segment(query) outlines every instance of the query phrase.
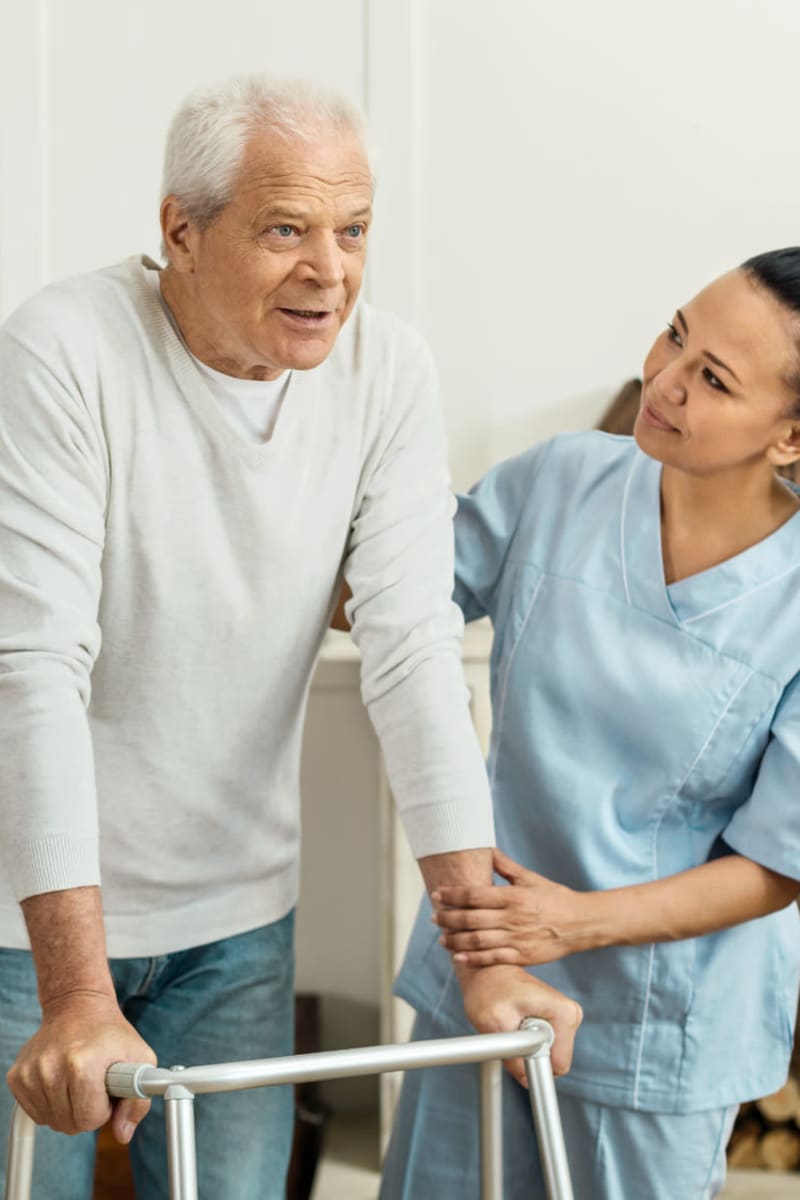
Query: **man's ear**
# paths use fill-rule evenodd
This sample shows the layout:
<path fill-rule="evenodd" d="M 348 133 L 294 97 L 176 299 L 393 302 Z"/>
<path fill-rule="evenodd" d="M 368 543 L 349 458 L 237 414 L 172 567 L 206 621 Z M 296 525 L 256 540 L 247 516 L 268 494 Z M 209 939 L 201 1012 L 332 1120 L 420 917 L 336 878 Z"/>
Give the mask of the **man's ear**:
<path fill-rule="evenodd" d="M 164 247 L 171 267 L 179 273 L 192 274 L 195 268 L 195 258 L 194 254 L 196 227 L 187 216 L 181 203 L 175 195 L 168 195 L 162 202 L 160 210 L 160 222 Z"/>

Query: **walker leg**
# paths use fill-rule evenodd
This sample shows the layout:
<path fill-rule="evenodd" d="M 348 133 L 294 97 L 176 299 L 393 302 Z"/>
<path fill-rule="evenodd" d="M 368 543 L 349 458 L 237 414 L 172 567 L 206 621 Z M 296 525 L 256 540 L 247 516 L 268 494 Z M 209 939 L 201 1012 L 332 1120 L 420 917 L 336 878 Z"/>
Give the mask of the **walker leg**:
<path fill-rule="evenodd" d="M 538 1145 L 548 1200 L 574 1200 L 566 1152 L 549 1054 L 549 1046 L 524 1060 Z"/>
<path fill-rule="evenodd" d="M 498 1060 L 490 1060 L 481 1064 L 480 1081 L 480 1124 L 481 1142 L 480 1146 L 481 1200 L 502 1200 L 503 1191 L 502 1144 L 502 1067 Z"/>
<path fill-rule="evenodd" d="M 9 1133 L 7 1167 L 5 1193 L 5 1200 L 30 1200 L 31 1192 L 34 1145 L 37 1126 L 32 1120 L 16 1103 L 13 1108 Z"/>
<path fill-rule="evenodd" d="M 164 1094 L 165 1106 L 170 1200 L 198 1200 L 198 1191 L 193 1103 L 194 1098 L 191 1092 L 179 1085 L 170 1085 Z"/>

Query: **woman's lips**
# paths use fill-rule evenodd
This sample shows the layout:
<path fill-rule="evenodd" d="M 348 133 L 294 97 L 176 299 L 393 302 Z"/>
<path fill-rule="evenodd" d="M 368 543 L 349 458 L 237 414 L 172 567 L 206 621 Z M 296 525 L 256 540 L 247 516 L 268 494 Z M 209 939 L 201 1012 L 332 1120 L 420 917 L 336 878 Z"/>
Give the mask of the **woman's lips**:
<path fill-rule="evenodd" d="M 669 432 L 679 432 L 676 427 L 669 422 L 655 409 L 651 405 L 646 403 L 641 410 L 643 419 L 651 426 L 662 431 Z"/>

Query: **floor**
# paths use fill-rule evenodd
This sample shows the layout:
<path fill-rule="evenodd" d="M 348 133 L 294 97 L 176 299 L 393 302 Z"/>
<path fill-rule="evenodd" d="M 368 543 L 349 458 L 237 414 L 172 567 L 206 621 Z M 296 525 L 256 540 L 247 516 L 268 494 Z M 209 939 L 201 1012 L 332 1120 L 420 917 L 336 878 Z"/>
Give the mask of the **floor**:
<path fill-rule="evenodd" d="M 375 1200 L 378 1189 L 378 1134 L 376 1118 L 356 1118 L 339 1116 L 333 1119 L 326 1130 L 324 1155 L 316 1177 L 312 1200 Z"/>
<path fill-rule="evenodd" d="M 312 1200 L 376 1200 L 378 1187 L 377 1134 L 375 1123 L 369 1120 L 339 1117 L 332 1121 L 326 1135 L 326 1151 L 316 1179 Z M 787 1174 L 763 1171 L 738 1171 L 730 1173 L 720 1200 L 800 1200 L 800 1173 Z"/>
<path fill-rule="evenodd" d="M 800 1173 L 795 1172 L 790 1174 L 781 1172 L 750 1170 L 741 1170 L 730 1173 L 720 1200 L 800 1200 Z"/>

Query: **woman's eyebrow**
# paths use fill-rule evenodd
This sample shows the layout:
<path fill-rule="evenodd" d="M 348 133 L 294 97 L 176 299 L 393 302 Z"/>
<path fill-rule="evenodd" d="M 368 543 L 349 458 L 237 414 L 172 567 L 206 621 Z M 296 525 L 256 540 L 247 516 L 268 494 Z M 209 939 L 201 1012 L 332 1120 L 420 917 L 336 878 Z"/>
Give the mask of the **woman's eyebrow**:
<path fill-rule="evenodd" d="M 727 371 L 741 386 L 741 382 L 733 370 L 723 361 L 709 351 L 705 350 L 701 352 L 712 362 L 719 367 Z"/>
<path fill-rule="evenodd" d="M 702 354 L 717 366 L 728 372 L 741 386 L 741 382 L 735 372 L 725 362 L 708 350 L 703 350 Z M 679 308 L 676 312 L 677 318 L 685 334 L 689 334 L 689 329 L 688 324 L 684 315 Z"/>

